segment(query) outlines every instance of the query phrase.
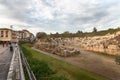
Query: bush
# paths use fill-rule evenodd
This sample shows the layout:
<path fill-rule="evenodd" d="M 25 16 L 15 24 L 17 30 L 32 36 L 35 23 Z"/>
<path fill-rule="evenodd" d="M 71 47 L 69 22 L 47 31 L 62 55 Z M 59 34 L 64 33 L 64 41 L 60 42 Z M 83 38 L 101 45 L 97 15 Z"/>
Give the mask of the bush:
<path fill-rule="evenodd" d="M 116 62 L 116 63 L 120 65 L 120 56 L 116 56 L 115 60 Z"/>

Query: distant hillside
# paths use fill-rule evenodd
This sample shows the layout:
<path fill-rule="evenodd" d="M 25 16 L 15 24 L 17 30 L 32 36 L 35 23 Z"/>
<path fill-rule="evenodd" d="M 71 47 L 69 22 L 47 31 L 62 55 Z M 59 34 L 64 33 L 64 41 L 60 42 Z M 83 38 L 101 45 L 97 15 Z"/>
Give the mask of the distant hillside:
<path fill-rule="evenodd" d="M 83 37 L 88 36 L 86 37 L 98 36 L 102 36 L 110 33 L 111 34 L 115 33 L 116 32 L 120 31 L 120 28 L 115 28 L 117 29 L 112 29 L 104 30 L 96 32 L 91 32 L 81 33 L 77 33 L 75 34 L 77 38 L 78 37 Z"/>
<path fill-rule="evenodd" d="M 108 34 L 112 34 L 116 32 L 120 31 L 120 28 L 113 29 L 111 28 L 112 29 L 98 31 L 94 32 L 95 31 L 91 32 L 85 32 L 79 31 L 75 33 L 71 33 L 68 31 L 65 32 L 61 34 L 58 33 L 47 35 L 48 34 L 44 35 L 45 36 L 41 38 L 52 38 L 50 37 L 55 38 L 62 37 L 63 38 L 70 37 L 68 38 L 77 37 L 89 37 L 98 36 L 102 36 Z M 38 36 L 38 38 L 39 38 L 39 37 Z"/>

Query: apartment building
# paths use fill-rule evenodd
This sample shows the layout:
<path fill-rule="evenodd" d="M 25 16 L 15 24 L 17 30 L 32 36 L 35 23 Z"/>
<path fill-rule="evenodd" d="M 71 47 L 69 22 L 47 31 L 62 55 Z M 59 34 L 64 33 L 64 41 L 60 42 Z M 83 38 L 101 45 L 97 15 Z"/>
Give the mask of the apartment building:
<path fill-rule="evenodd" d="M 17 36 L 16 33 L 17 32 L 7 28 L 0 28 L 0 41 L 3 42 L 16 42 L 17 41 L 17 37 L 16 39 Z"/>
<path fill-rule="evenodd" d="M 33 37 L 34 35 L 27 30 L 17 31 L 12 30 L 7 28 L 0 28 L 0 42 L 6 42 L 4 43 L 8 42 L 12 42 L 25 41 L 29 41 L 33 38 L 35 37 Z"/>
<path fill-rule="evenodd" d="M 31 35 L 31 33 L 27 30 L 22 30 L 23 34 L 24 32 L 24 38 L 25 36 L 24 41 L 30 41 Z"/>

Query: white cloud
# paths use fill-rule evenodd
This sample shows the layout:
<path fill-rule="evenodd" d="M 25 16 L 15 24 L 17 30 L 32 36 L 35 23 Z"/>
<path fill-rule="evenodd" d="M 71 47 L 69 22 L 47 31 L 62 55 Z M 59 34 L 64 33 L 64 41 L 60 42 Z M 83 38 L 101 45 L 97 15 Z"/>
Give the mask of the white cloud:
<path fill-rule="evenodd" d="M 33 5 L 34 5 L 33 8 L 35 12 L 32 13 L 36 16 L 35 17 L 41 18 L 39 17 L 41 17 L 45 19 L 53 19 L 54 16 L 52 14 L 51 7 L 49 7 L 43 4 L 44 3 L 40 0 L 33 0 L 32 6 Z"/>
<path fill-rule="evenodd" d="M 17 25 L 17 27 L 15 28 L 19 28 L 18 24 L 19 25 L 21 29 L 22 28 L 28 29 L 34 33 L 38 31 L 44 31 L 48 33 L 53 32 L 60 32 L 69 31 L 74 32 L 78 30 L 89 31 L 91 31 L 93 27 L 97 27 L 99 30 L 104 29 L 106 29 L 110 27 L 114 27 L 113 28 L 119 25 L 120 21 L 120 0 L 23 0 L 25 1 L 17 0 L 10 0 L 12 1 L 6 0 L 0 0 L 0 21 L 1 19 L 0 25 Z M 22 27 L 20 26 L 22 25 L 28 25 Z M 28 26 L 29 25 L 32 27 L 28 28 Z"/>
<path fill-rule="evenodd" d="M 1 27 L 4 26 L 8 25 L 6 26 L 14 24 L 15 25 L 22 25 L 20 24 L 25 25 L 29 25 L 27 23 L 21 22 L 14 19 L 4 18 L 1 17 L 0 20 L 0 25 Z"/>

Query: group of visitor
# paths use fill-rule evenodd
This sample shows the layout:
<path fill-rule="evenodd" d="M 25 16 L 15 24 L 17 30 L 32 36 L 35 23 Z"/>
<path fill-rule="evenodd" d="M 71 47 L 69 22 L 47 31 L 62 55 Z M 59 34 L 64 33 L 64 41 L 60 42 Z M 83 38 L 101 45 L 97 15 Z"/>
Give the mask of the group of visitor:
<path fill-rule="evenodd" d="M 3 48 L 8 47 L 10 48 L 10 51 L 13 51 L 13 43 L 11 42 L 1 42 L 0 44 Z M 15 42 L 14 44 L 16 44 Z"/>

